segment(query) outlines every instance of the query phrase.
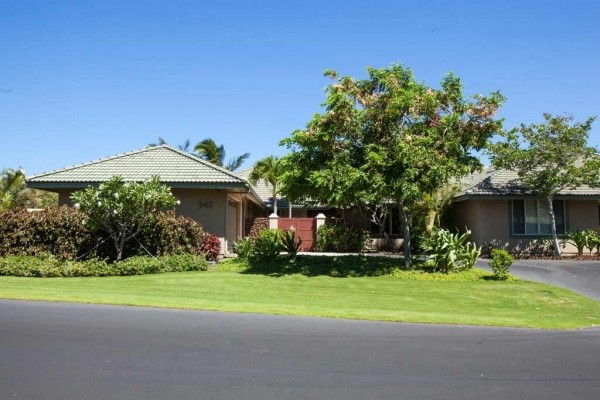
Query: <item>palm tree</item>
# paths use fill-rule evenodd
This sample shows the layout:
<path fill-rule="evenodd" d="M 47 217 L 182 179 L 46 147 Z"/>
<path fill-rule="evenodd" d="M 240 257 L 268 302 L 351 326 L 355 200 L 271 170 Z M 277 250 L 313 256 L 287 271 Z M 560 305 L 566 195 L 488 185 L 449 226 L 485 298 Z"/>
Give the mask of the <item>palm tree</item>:
<path fill-rule="evenodd" d="M 8 168 L 2 171 L 2 176 L 0 179 L 0 213 L 14 207 L 32 205 L 34 194 L 31 190 L 27 188 L 25 180 L 25 172 L 20 168 L 16 170 Z"/>
<path fill-rule="evenodd" d="M 283 162 L 277 156 L 268 156 L 256 162 L 248 178 L 249 182 L 254 185 L 261 180 L 271 185 L 273 190 L 273 199 L 274 213 L 277 214 L 277 195 L 279 179 L 283 173 Z"/>
<path fill-rule="evenodd" d="M 207 138 L 196 144 L 194 148 L 195 153 L 202 159 L 216 165 L 224 168 L 230 171 L 234 171 L 238 169 L 250 155 L 250 153 L 245 153 L 236 157 L 231 158 L 225 166 L 224 162 L 226 154 L 223 145 L 217 146 L 216 142 L 211 138 Z"/>
<path fill-rule="evenodd" d="M 190 139 L 186 139 L 186 140 L 183 145 L 178 145 L 177 147 L 181 150 L 187 152 L 188 152 L 191 145 L 191 143 Z M 163 138 L 159 137 L 158 138 L 158 143 L 151 143 L 146 147 L 155 147 L 163 145 L 168 145 L 168 143 Z"/>

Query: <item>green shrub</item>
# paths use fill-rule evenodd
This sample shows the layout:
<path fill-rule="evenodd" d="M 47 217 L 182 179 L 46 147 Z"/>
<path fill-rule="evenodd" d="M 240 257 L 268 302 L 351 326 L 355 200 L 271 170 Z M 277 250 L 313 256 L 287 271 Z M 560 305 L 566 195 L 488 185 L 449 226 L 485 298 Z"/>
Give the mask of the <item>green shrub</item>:
<path fill-rule="evenodd" d="M 160 272 L 176 272 L 199 271 L 205 271 L 208 269 L 208 265 L 204 257 L 200 255 L 186 254 L 174 255 L 164 256 L 159 259 L 161 263 L 161 268 Z"/>
<path fill-rule="evenodd" d="M 477 247 L 474 243 L 468 241 L 471 232 L 469 231 L 463 234 L 453 233 L 446 229 L 438 228 L 433 231 L 431 235 L 423 241 L 423 249 L 428 256 L 428 260 L 436 269 L 445 273 L 452 271 L 459 271 L 471 269 L 474 265 L 481 253 L 481 249 Z"/>
<path fill-rule="evenodd" d="M 318 239 L 316 245 L 317 250 L 323 252 L 361 252 L 365 246 L 367 246 L 370 240 L 368 234 L 363 230 L 359 228 L 351 227 L 333 222 L 333 223 L 323 225 L 318 229 L 317 234 Z"/>
<path fill-rule="evenodd" d="M 250 258 L 257 261 L 270 261 L 276 259 L 279 255 L 282 249 L 281 238 L 281 231 L 276 229 L 269 229 L 267 230 L 262 230 L 254 240 L 254 245 Z"/>
<path fill-rule="evenodd" d="M 281 241 L 283 250 L 293 257 L 295 257 L 299 251 L 302 244 L 302 239 L 296 234 L 295 230 L 291 229 L 292 230 L 282 232 L 281 237 Z"/>
<path fill-rule="evenodd" d="M 508 251 L 501 249 L 493 249 L 491 252 L 491 260 L 488 262 L 494 274 L 494 278 L 498 280 L 506 280 L 509 275 L 509 270 L 514 260 Z"/>
<path fill-rule="evenodd" d="M 0 275 L 31 277 L 94 277 L 150 274 L 168 272 L 203 271 L 207 270 L 207 263 L 203 256 L 199 256 L 188 254 L 182 254 L 156 258 L 140 256 L 131 257 L 123 261 L 114 263 L 108 263 L 103 260 L 93 259 L 82 261 L 61 261 L 50 255 L 30 256 L 14 256 L 0 257 Z"/>
<path fill-rule="evenodd" d="M 254 245 L 252 239 L 248 237 L 244 238 L 241 238 L 237 241 L 233 243 L 233 252 L 241 259 L 249 259 L 252 253 Z"/>

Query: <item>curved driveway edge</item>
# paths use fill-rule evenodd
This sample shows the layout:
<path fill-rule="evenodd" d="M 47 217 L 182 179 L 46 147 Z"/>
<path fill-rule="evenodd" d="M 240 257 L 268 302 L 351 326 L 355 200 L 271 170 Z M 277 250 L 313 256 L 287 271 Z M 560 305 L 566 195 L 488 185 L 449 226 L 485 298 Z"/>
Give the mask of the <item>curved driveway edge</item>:
<path fill-rule="evenodd" d="M 511 274 L 522 279 L 550 284 L 572 290 L 582 294 L 595 300 L 600 302 L 600 261 L 557 260 L 515 260 L 510 270 Z M 476 266 L 485 270 L 491 271 L 488 264 L 488 260 L 481 260 L 477 262 Z"/>

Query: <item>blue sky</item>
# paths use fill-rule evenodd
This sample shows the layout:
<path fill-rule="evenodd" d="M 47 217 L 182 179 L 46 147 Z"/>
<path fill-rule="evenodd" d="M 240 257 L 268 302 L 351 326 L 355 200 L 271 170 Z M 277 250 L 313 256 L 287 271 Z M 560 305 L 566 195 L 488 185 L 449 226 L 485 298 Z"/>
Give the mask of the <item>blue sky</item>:
<path fill-rule="evenodd" d="M 195 143 L 209 136 L 224 145 L 229 155 L 251 152 L 251 162 L 271 154 L 283 155 L 286 149 L 278 146 L 278 141 L 304 125 L 319 108 L 328 80 L 322 76 L 323 69 L 332 68 L 347 76 L 364 77 L 366 66 L 383 67 L 399 62 L 413 69 L 417 79 L 435 87 L 449 70 L 461 77 L 468 95 L 499 90 L 508 98 L 501 114 L 509 128 L 521 122 L 539 122 L 543 112 L 574 114 L 578 121 L 600 113 L 600 23 L 600 2 L 592 1 L 332 1 L 37 1 L 3 0 L 0 5 L 0 167 L 24 167 L 28 175 L 140 148 L 162 137 L 176 146 L 189 138 Z M 590 144 L 600 146 L 600 120 L 594 126 Z"/>

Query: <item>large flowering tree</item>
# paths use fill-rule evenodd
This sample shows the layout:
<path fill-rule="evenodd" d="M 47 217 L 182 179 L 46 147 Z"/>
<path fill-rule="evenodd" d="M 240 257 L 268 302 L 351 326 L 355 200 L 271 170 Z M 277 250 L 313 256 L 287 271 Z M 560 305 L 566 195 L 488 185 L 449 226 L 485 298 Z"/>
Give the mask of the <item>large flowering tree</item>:
<path fill-rule="evenodd" d="M 180 202 L 171 192 L 169 187 L 161 183 L 157 176 L 145 182 L 124 182 L 120 176 L 116 176 L 103 183 L 97 188 L 91 187 L 75 192 L 71 197 L 72 201 L 86 216 L 85 224 L 94 230 L 102 230 L 107 232 L 113 241 L 116 253 L 116 261 L 122 261 L 125 243 L 138 235 L 146 223 L 154 220 L 159 211 L 173 208 Z"/>
<path fill-rule="evenodd" d="M 431 88 L 415 79 L 411 70 L 400 65 L 382 69 L 369 68 L 366 80 L 340 76 L 334 71 L 325 71 L 334 81 L 327 89 L 323 113 L 314 115 L 304 130 L 298 130 L 281 142 L 292 151 L 283 159 L 287 167 L 282 177 L 282 194 L 289 200 L 296 202 L 315 202 L 341 207 L 370 207 L 393 204 L 398 207 L 403 228 L 405 264 L 410 265 L 410 208 L 427 194 L 440 189 L 449 183 L 482 167 L 475 153 L 487 145 L 490 138 L 501 129 L 501 121 L 494 117 L 505 98 L 497 91 L 486 96 L 478 95 L 468 98 L 464 96 L 460 79 L 449 73 L 441 82 L 438 88 Z"/>

